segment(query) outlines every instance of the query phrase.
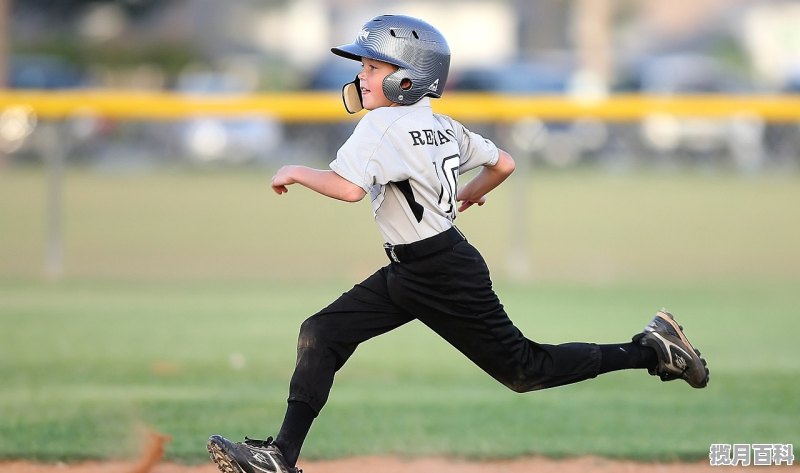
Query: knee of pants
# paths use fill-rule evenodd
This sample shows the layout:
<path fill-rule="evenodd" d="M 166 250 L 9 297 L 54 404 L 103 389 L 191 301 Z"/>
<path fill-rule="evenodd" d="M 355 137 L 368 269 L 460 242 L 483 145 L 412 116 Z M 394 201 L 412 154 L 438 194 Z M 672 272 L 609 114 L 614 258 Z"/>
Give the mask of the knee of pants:
<path fill-rule="evenodd" d="M 512 391 L 516 393 L 523 393 L 527 392 L 526 386 L 524 384 L 516 382 L 504 382 L 505 386 Z"/>
<path fill-rule="evenodd" d="M 311 348 L 318 346 L 325 333 L 321 323 L 313 316 L 304 321 L 301 325 L 298 340 L 298 349 Z"/>
<path fill-rule="evenodd" d="M 527 393 L 533 391 L 539 390 L 544 388 L 544 385 L 528 379 L 518 379 L 514 380 L 501 381 L 505 386 L 516 393 Z"/>
<path fill-rule="evenodd" d="M 329 324 L 314 315 L 301 324 L 297 347 L 298 365 L 302 359 L 307 363 L 311 360 L 315 363 L 325 364 L 332 360 L 332 368 L 337 372 L 354 352 L 356 344 L 343 343 L 331 335 L 336 332 Z"/>

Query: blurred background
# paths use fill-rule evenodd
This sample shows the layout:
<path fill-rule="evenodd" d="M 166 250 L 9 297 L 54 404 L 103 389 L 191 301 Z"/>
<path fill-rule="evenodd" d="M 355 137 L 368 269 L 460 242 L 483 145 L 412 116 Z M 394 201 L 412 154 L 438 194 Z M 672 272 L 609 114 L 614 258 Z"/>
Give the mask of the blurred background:
<path fill-rule="evenodd" d="M 0 275 L 64 273 L 64 258 L 72 258 L 82 238 L 65 236 L 74 220 L 65 216 L 63 169 L 79 172 L 74 178 L 172 172 L 261 173 L 263 178 L 284 162 L 326 166 L 355 125 L 354 116 L 321 116 L 314 105 L 338 107 L 340 87 L 355 76 L 358 64 L 332 56 L 329 47 L 351 41 L 365 20 L 388 11 L 423 17 L 445 32 L 454 56 L 443 104 L 460 94 L 497 94 L 521 98 L 554 97 L 594 104 L 621 94 L 655 96 L 666 101 L 693 96 L 727 98 L 753 97 L 781 112 L 779 120 L 745 109 L 720 116 L 691 106 L 680 116 L 638 106 L 632 118 L 608 120 L 589 114 L 572 113 L 498 120 L 497 113 L 481 115 L 480 106 L 462 106 L 464 123 L 510 151 L 521 161 L 521 173 L 587 170 L 608 175 L 681 172 L 745 176 L 764 175 L 796 176 L 800 163 L 800 120 L 796 95 L 800 89 L 800 5 L 792 1 L 677 0 L 672 2 L 593 0 L 389 2 L 345 0 L 258 1 L 217 2 L 209 0 L 67 0 L 58 2 L 0 0 L 0 84 L 7 88 L 0 115 L 0 172 L 21 179 L 20 170 L 48 169 L 47 185 L 32 192 L 38 228 L 28 228 L 20 221 L 6 224 L 19 238 L 7 237 Z M 137 105 L 137 92 L 166 92 L 172 97 L 264 98 L 296 101 L 302 117 L 289 120 L 266 109 L 226 116 L 191 109 L 168 119 Z M 502 243 L 510 248 L 499 271 L 530 277 L 530 208 L 520 207 L 519 222 L 502 223 L 509 236 Z M 110 106 L 135 111 L 135 116 L 116 116 L 82 105 L 75 91 L 119 93 Z M 68 113 L 53 117 L 26 102 L 13 92 L 46 91 L 45 103 L 69 102 Z M 508 200 L 522 202 L 530 198 L 528 185 L 520 185 Z M 71 264 L 77 273 L 102 275 L 100 268 L 84 268 L 77 258 Z M 348 275 L 357 269 L 336 267 L 335 273 Z M 130 275 L 140 274 L 130 262 Z M 352 258 L 340 263 L 352 267 Z"/>
<path fill-rule="evenodd" d="M 420 324 L 413 323 L 364 346 L 337 378 L 336 392 L 303 451 L 310 458 L 373 454 L 448 454 L 495 458 L 532 454 L 564 456 L 585 454 L 653 460 L 703 460 L 711 443 L 798 443 L 800 403 L 797 332 L 800 328 L 800 2 L 792 0 L 454 0 L 424 1 L 278 0 L 0 0 L 0 457 L 63 460 L 118 457 L 131 451 L 132 426 L 146 425 L 172 436 L 168 458 L 205 462 L 204 443 L 209 434 L 261 436 L 281 420 L 300 322 L 387 262 L 368 201 L 345 205 L 296 186 L 279 198 L 268 187 L 274 171 L 287 162 L 325 168 L 358 122 L 342 108 L 340 90 L 357 73 L 357 63 L 332 56 L 329 47 L 352 41 L 364 22 L 381 13 L 401 13 L 425 18 L 448 37 L 453 59 L 446 94 L 432 104 L 511 152 L 518 171 L 481 206 L 459 215 L 456 222 L 487 258 L 498 293 L 517 327 L 544 344 L 583 339 L 608 344 L 630 339 L 662 305 L 674 311 L 710 363 L 712 383 L 701 393 L 628 371 L 573 387 L 520 397 L 509 394 Z"/>
<path fill-rule="evenodd" d="M 210 0 L 119 0 L 3 1 L 0 46 L 0 81 L 11 89 L 125 89 L 171 91 L 181 94 L 248 94 L 269 91 L 337 91 L 357 73 L 356 62 L 340 60 L 328 52 L 331 46 L 351 41 L 365 20 L 383 12 L 400 12 L 425 18 L 442 30 L 451 43 L 453 58 L 448 91 L 548 94 L 589 97 L 621 92 L 671 95 L 797 93 L 800 88 L 800 5 L 790 1 L 709 0 L 665 2 L 641 2 L 620 0 L 387 2 L 342 0 L 258 1 L 215 2 Z M 557 167 L 589 163 L 618 167 L 686 164 L 713 167 L 735 167 L 743 172 L 797 168 L 800 148 L 796 123 L 766 123 L 758 116 L 743 114 L 723 120 L 679 120 L 659 113 L 619 126 L 581 118 L 542 126 L 537 159 Z M 353 126 L 330 125 L 310 130 L 309 124 L 286 124 L 266 115 L 222 121 L 211 117 L 193 117 L 173 123 L 113 123 L 87 113 L 70 126 L 70 160 L 98 166 L 161 166 L 175 162 L 263 163 L 331 156 Z M 0 123 L 0 149 L 11 164 L 37 160 L 35 116 L 24 117 L 24 110 L 6 110 Z"/>

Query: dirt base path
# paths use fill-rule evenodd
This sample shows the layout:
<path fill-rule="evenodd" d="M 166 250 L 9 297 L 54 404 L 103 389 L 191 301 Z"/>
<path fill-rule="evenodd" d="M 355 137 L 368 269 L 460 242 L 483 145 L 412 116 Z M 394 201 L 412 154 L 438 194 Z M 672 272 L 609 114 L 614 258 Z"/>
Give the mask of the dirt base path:
<path fill-rule="evenodd" d="M 630 461 L 614 460 L 590 456 L 559 460 L 540 457 L 529 457 L 510 460 L 476 461 L 438 457 L 407 459 L 394 456 L 374 456 L 322 461 L 300 461 L 300 466 L 308 473 L 401 473 L 424 472 L 447 473 L 692 473 L 729 471 L 746 467 L 711 467 L 706 460 L 694 463 L 639 463 Z M 220 473 L 212 462 L 199 465 L 185 465 L 163 462 L 165 446 L 170 440 L 170 436 L 146 429 L 143 433 L 140 458 L 132 461 L 67 463 L 39 463 L 27 461 L 14 461 L 0 462 L 0 473 Z M 754 467 L 762 471 L 766 469 L 800 473 L 800 463 L 792 466 Z"/>
<path fill-rule="evenodd" d="M 689 463 L 640 463 L 591 457 L 557 460 L 536 457 L 498 461 L 469 461 L 440 458 L 428 458 L 408 460 L 392 457 L 364 457 L 329 461 L 301 462 L 301 467 L 308 473 L 399 473 L 422 472 L 451 473 L 636 473 L 692 473 L 740 470 L 745 467 L 711 467 L 707 462 Z M 74 464 L 45 464 L 22 461 L 0 462 L 0 473 L 218 473 L 216 467 L 210 463 L 206 465 L 190 466 L 167 463 L 159 463 L 144 471 L 139 463 L 109 462 L 90 462 Z M 800 472 L 800 465 L 785 466 L 751 467 L 759 471 L 771 471 Z"/>

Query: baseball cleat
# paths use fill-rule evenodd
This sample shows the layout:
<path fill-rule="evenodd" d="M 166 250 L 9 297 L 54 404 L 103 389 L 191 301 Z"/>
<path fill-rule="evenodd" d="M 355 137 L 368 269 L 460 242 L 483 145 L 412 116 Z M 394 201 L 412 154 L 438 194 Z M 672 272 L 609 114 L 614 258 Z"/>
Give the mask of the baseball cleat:
<path fill-rule="evenodd" d="M 302 473 L 302 470 L 287 465 L 283 455 L 270 436 L 265 440 L 256 440 L 245 437 L 245 442 L 232 442 L 219 435 L 212 435 L 207 442 L 207 448 L 211 459 L 217 466 L 222 473 Z"/>
<path fill-rule="evenodd" d="M 670 381 L 678 379 L 682 379 L 695 388 L 703 388 L 707 385 L 709 378 L 709 372 L 706 361 L 700 356 L 700 352 L 693 347 L 683 332 L 683 327 L 678 324 L 666 309 L 658 311 L 652 321 L 644 328 L 643 332 L 634 336 L 632 341 L 652 348 L 657 352 L 658 362 L 655 368 L 649 370 L 651 375 L 658 375 L 662 381 Z"/>

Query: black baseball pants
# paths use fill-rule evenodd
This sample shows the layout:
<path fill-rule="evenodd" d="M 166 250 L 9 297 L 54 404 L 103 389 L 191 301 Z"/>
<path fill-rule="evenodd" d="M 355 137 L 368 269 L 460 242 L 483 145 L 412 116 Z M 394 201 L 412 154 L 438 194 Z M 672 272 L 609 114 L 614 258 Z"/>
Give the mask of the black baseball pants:
<path fill-rule="evenodd" d="M 307 402 L 318 414 L 326 402 L 336 373 L 346 362 L 360 343 L 416 319 L 425 324 L 495 379 L 516 392 L 525 392 L 577 382 L 597 376 L 601 358 L 599 346 L 588 343 L 569 343 L 557 345 L 539 344 L 528 339 L 514 326 L 493 290 L 487 266 L 478 251 L 460 236 L 455 242 L 450 238 L 443 249 L 421 257 L 413 251 L 416 244 L 396 246 L 401 257 L 382 268 L 303 323 L 299 334 L 296 367 L 290 383 L 289 401 Z M 441 243 L 443 235 L 453 236 L 454 229 L 434 237 Z"/>

